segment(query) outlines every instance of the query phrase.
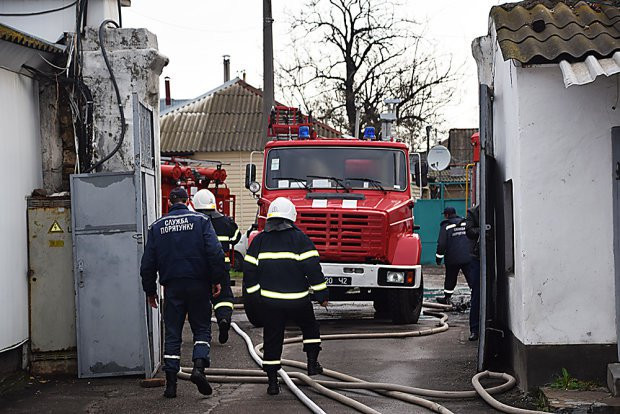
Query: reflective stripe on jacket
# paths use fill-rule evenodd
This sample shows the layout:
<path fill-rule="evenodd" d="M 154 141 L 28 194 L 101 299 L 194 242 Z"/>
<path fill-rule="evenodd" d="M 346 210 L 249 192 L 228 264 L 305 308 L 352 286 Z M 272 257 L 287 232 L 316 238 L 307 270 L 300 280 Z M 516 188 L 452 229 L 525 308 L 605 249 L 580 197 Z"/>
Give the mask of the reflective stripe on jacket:
<path fill-rule="evenodd" d="M 239 240 L 241 236 L 237 225 L 232 218 L 219 213 L 217 214 L 210 215 L 212 223 L 225 255 L 226 267 L 229 272 L 230 268 L 230 255 L 229 253 L 232 248 Z M 222 283 L 222 292 L 217 298 L 213 298 L 214 310 L 223 307 L 228 307 L 233 308 L 234 300 L 230 287 L 230 276 L 228 273 L 226 281 Z"/>
<path fill-rule="evenodd" d="M 319 261 L 319 254 L 311 240 L 300 230 L 295 226 L 279 231 L 262 232 L 255 237 L 248 249 L 243 267 L 244 271 L 244 285 L 248 293 L 259 293 L 264 300 L 276 302 L 281 305 L 286 304 L 294 305 L 309 300 L 311 290 L 317 301 L 322 302 L 328 299 L 328 290 Z"/>

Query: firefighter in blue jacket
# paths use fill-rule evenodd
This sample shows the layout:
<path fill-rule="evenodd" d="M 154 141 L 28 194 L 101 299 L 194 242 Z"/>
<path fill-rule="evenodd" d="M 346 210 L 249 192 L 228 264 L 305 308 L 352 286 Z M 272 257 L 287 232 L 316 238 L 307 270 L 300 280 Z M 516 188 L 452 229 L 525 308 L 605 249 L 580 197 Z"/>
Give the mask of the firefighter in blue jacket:
<path fill-rule="evenodd" d="M 226 277 L 221 284 L 222 288 L 221 293 L 213 302 L 213 306 L 219 330 L 219 342 L 223 344 L 228 341 L 229 333 L 234 302 L 234 296 L 232 292 L 230 280 L 230 260 L 229 253 L 235 244 L 239 242 L 241 235 L 236 224 L 232 218 L 218 212 L 216 208 L 216 200 L 214 194 L 205 188 L 197 192 L 193 198 L 194 207 L 197 211 L 210 217 L 213 226 L 224 251 L 227 271 Z"/>
<path fill-rule="evenodd" d="M 319 262 L 319 254 L 311 240 L 294 225 L 296 218 L 296 208 L 288 198 L 279 197 L 270 204 L 265 230 L 256 236 L 249 246 L 244 262 L 244 285 L 248 294 L 257 295 L 263 307 L 262 314 L 264 321 L 264 346 L 263 369 L 268 375 L 268 394 L 275 395 L 279 393 L 277 373 L 281 366 L 281 357 L 286 321 L 291 320 L 301 328 L 303 336 L 303 347 L 307 355 L 307 369 L 308 375 L 322 374 L 323 369 L 318 360 L 321 344 L 319 325 L 315 318 L 310 296 L 310 288 L 316 300 L 325 308 L 328 303 L 328 290 Z"/>
<path fill-rule="evenodd" d="M 160 284 L 164 287 L 164 304 L 163 315 L 165 327 L 164 362 L 164 369 L 166 373 L 166 388 L 163 396 L 170 398 L 176 397 L 177 374 L 180 369 L 180 358 L 183 326 L 187 315 L 193 334 L 194 343 L 192 360 L 194 364 L 190 379 L 197 387 L 199 392 L 204 395 L 209 395 L 213 392 L 204 374 L 204 369 L 210 365 L 209 357 L 211 334 L 211 309 L 210 296 L 217 297 L 226 274 L 223 251 L 209 218 L 202 214 L 190 211 L 186 205 L 188 198 L 187 190 L 177 187 L 170 192 L 169 200 L 172 205 L 167 215 L 157 220 L 150 226 L 140 271 L 143 287 L 150 305 L 156 309 L 158 300 L 156 280 L 158 272 Z"/>
<path fill-rule="evenodd" d="M 464 219 L 456 214 L 454 207 L 446 207 L 443 212 L 445 220 L 441 222 L 436 254 L 436 261 L 439 266 L 443 258 L 445 262 L 446 274 L 444 285 L 444 298 L 437 298 L 438 303 L 448 304 L 456 286 L 459 269 L 463 272 L 468 283 L 471 287 L 471 277 L 470 266 L 471 258 L 470 254 L 471 244 L 466 234 L 466 223 Z"/>

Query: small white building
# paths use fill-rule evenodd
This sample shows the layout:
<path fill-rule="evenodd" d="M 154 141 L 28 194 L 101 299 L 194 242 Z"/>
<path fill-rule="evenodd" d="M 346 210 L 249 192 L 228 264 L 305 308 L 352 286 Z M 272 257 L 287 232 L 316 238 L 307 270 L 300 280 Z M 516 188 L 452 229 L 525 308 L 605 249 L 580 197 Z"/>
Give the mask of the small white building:
<path fill-rule="evenodd" d="M 530 0 L 491 8 L 489 34 L 474 41 L 473 48 L 479 71 L 482 106 L 487 89 L 491 98 L 488 111 L 481 110 L 481 139 L 488 155 L 487 222 L 492 226 L 488 249 L 487 324 L 484 353 L 486 366 L 507 365 L 516 374 L 523 390 L 548 383 L 565 368 L 574 378 L 604 381 L 608 363 L 617 362 L 616 279 L 620 271 L 620 251 L 617 242 L 620 237 L 618 191 L 620 175 L 620 134 L 612 134 L 612 128 L 620 126 L 620 34 L 618 23 L 619 7 L 568 0 L 564 1 Z"/>
<path fill-rule="evenodd" d="M 80 51 L 86 57 L 81 68 L 93 90 L 100 83 L 96 71 L 98 67 L 105 81 L 109 79 L 109 74 L 104 65 L 99 45 L 92 40 L 101 22 L 108 19 L 121 20 L 121 6 L 129 6 L 130 0 L 91 0 L 81 14 L 83 19 L 77 19 L 79 2 L 68 0 L 0 0 L 0 132 L 3 154 L 0 172 L 5 181 L 0 209 L 0 316 L 0 383 L 5 375 L 28 365 L 29 339 L 33 338 L 31 281 L 36 280 L 29 262 L 27 208 L 27 199 L 36 188 L 48 193 L 68 191 L 69 174 L 76 172 L 76 142 L 74 121 L 62 84 L 69 81 L 66 75 L 72 71 L 70 55 L 75 51 L 75 32 L 85 30 Z M 101 88 L 93 93 L 96 116 L 94 130 L 90 137 L 102 146 L 115 144 L 105 135 L 109 130 L 98 125 L 107 120 L 121 128 L 117 118 L 118 105 Z M 165 61 L 157 55 L 154 48 L 147 51 L 159 65 L 152 65 L 143 77 L 151 76 L 153 88 L 150 92 L 156 103 L 158 92 L 158 76 Z M 118 35 L 109 41 L 110 60 L 115 64 L 116 39 L 122 37 Z M 128 75 L 118 79 L 122 89 L 124 82 L 139 84 Z M 50 301 L 75 301 L 72 296 L 54 298 L 49 291 Z M 59 306 L 44 310 L 51 317 L 58 317 Z M 136 44 L 141 40 L 138 35 L 154 39 L 153 35 L 143 31 L 136 35 Z M 145 89 L 141 83 L 128 93 Z M 126 55 L 140 55 L 141 51 L 131 50 Z M 124 49 L 136 48 L 131 45 L 123 45 Z M 80 20 L 80 30 L 75 25 Z M 111 108 L 105 112 L 108 103 Z"/>

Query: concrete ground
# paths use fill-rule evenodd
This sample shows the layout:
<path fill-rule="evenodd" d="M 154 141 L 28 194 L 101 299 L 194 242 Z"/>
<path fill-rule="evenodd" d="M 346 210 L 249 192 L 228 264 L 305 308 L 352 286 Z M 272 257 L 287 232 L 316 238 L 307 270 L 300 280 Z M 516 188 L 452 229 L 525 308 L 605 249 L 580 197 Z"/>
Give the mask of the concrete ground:
<path fill-rule="evenodd" d="M 308 412 L 284 386 L 280 396 L 270 397 L 265 393 L 266 384 L 214 384 L 214 394 L 206 399 L 198 393 L 192 383 L 180 381 L 177 399 L 162 398 L 163 388 L 140 388 L 138 378 L 116 378 L 92 380 L 31 378 L 24 386 L 0 398 L 0 412 L 13 414 L 22 413 L 135 413 L 139 412 L 158 413 L 182 412 L 187 413 L 271 413 L 276 410 L 299 413 Z M 443 390 L 471 390 L 471 377 L 475 374 L 477 343 L 468 341 L 468 330 L 467 314 L 450 313 L 450 329 L 446 332 L 431 336 L 403 339 L 324 341 L 320 360 L 325 367 L 353 375 L 366 380 L 392 383 Z M 331 305 L 328 311 L 316 306 L 316 312 L 323 334 L 340 333 L 405 331 L 435 326 L 436 319 L 423 315 L 418 325 L 394 326 L 387 321 L 373 318 L 372 304 L 367 302 L 341 303 Z M 237 368 L 257 368 L 246 352 L 244 341 L 231 331 L 230 342 L 221 346 L 215 339 L 212 345 L 212 365 L 216 367 Z M 383 413 L 425 413 L 430 411 L 367 392 L 347 392 L 345 394 Z M 456 413 L 469 413 L 494 412 L 483 401 L 477 400 L 438 401 Z M 328 413 L 344 413 L 353 411 L 304 387 L 305 392 Z M 235 311 L 234 319 L 257 343 L 262 341 L 262 330 L 251 327 L 242 311 Z M 425 276 L 428 297 L 441 290 L 443 277 L 430 271 Z M 191 354 L 191 333 L 186 326 L 182 365 L 189 366 Z M 284 358 L 305 360 L 299 343 L 285 347 Z M 504 401 L 521 403 L 519 393 L 515 391 L 501 397 Z M 468 291 L 461 275 L 458 289 L 464 298 Z M 300 332 L 292 328 L 286 335 L 295 336 Z"/>

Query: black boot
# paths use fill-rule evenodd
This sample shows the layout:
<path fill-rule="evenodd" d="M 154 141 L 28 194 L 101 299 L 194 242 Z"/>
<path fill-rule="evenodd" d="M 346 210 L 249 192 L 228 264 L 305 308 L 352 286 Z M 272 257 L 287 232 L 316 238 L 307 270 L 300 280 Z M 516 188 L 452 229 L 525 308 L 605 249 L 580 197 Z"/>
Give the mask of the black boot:
<path fill-rule="evenodd" d="M 323 368 L 319 362 L 318 363 L 318 358 L 319 350 L 307 351 L 307 372 L 309 376 L 318 375 L 323 373 Z"/>
<path fill-rule="evenodd" d="M 230 322 L 224 319 L 224 320 L 219 321 L 218 325 L 219 329 L 219 335 L 218 339 L 220 344 L 224 344 L 228 341 L 229 337 Z"/>
<path fill-rule="evenodd" d="M 171 371 L 167 371 L 165 372 L 166 376 L 166 387 L 163 395 L 167 398 L 175 398 L 177 395 L 177 373 Z"/>
<path fill-rule="evenodd" d="M 194 361 L 194 366 L 190 377 L 190 381 L 196 385 L 199 392 L 204 395 L 212 395 L 212 389 L 205 376 L 204 370 L 208 365 L 206 359 L 199 358 Z"/>
<path fill-rule="evenodd" d="M 436 300 L 438 303 L 446 305 L 450 305 L 451 303 L 450 298 L 451 300 L 451 295 L 447 294 L 444 294 L 446 295 L 442 298 L 443 297 L 437 297 Z"/>
<path fill-rule="evenodd" d="M 270 395 L 278 395 L 280 392 L 280 387 L 279 385 L 277 372 L 273 371 L 269 371 L 267 372 L 268 380 L 268 384 L 267 393 Z"/>

